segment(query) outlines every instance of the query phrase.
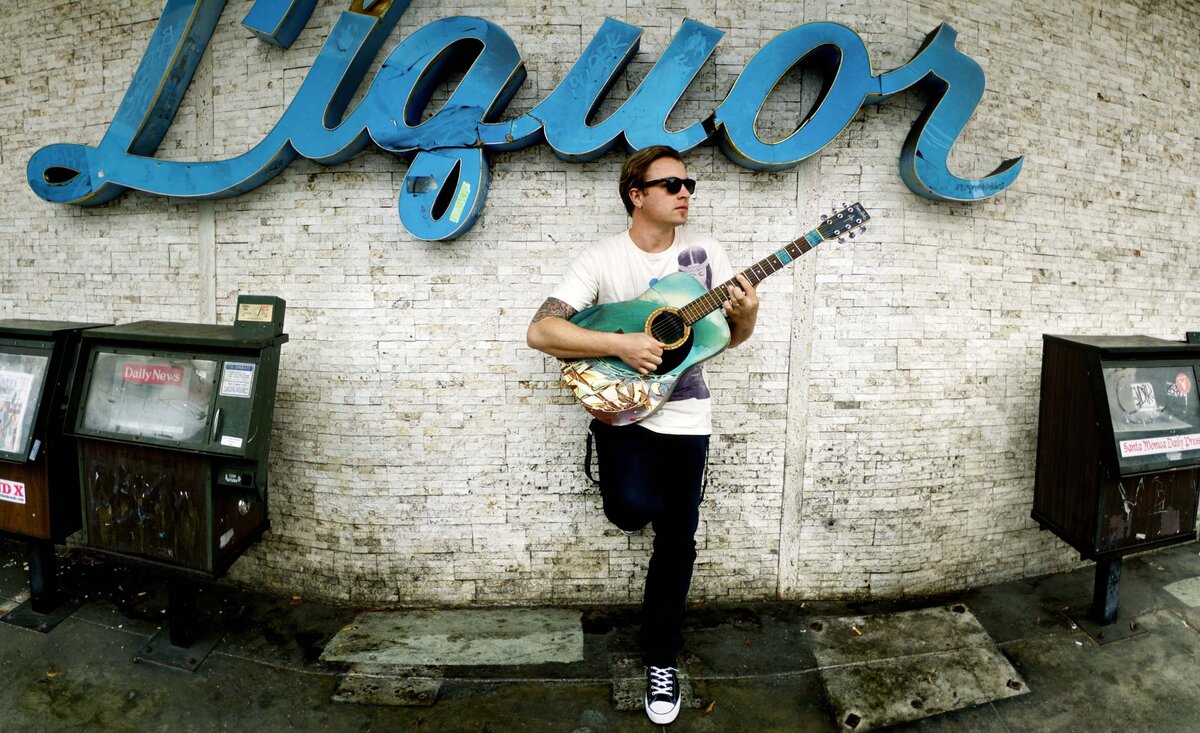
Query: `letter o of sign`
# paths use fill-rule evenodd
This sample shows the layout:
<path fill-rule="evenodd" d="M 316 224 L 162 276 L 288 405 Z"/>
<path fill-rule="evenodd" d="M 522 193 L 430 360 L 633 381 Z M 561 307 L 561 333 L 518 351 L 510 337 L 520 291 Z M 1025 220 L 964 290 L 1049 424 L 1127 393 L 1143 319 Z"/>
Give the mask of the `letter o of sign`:
<path fill-rule="evenodd" d="M 847 27 L 835 23 L 819 22 L 802 25 L 785 32 L 768 43 L 753 57 L 740 74 L 728 96 L 715 112 L 715 120 L 721 129 L 717 140 L 725 154 L 738 165 L 757 170 L 781 170 L 791 167 L 820 150 L 835 138 L 853 118 L 871 91 L 873 81 L 877 92 L 878 82 L 872 78 L 868 53 L 861 39 Z M 762 141 L 755 130 L 755 123 L 765 101 L 784 76 L 807 56 L 822 46 L 836 47 L 840 56 L 832 82 L 828 82 L 816 109 L 791 135 L 781 141 L 770 143 Z"/>

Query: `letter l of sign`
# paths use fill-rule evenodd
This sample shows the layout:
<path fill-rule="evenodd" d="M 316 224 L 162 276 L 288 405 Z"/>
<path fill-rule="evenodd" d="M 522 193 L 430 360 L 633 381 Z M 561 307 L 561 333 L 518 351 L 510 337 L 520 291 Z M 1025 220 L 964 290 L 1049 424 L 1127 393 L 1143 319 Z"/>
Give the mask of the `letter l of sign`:
<path fill-rule="evenodd" d="M 99 146 L 94 149 L 83 145 L 58 144 L 45 147 L 35 153 L 28 166 L 28 181 L 40 197 L 53 202 L 97 205 L 115 199 L 126 187 L 107 183 L 103 166 L 99 164 L 105 150 L 149 157 L 156 151 L 171 124 L 225 5 L 225 0 L 167 0 L 148 47 L 117 112 Z M 43 180 L 37 181 L 36 171 Z"/>
<path fill-rule="evenodd" d="M 270 133 L 249 151 L 230 159 L 210 162 L 162 160 L 150 157 L 162 140 L 206 46 L 225 0 L 169 0 L 142 62 L 103 141 L 95 148 L 74 144 L 52 144 L 37 151 L 27 165 L 27 181 L 36 194 L 49 202 L 102 205 L 128 188 L 169 196 L 212 198 L 234 196 L 262 185 L 286 168 L 298 153 L 323 164 L 340 163 L 354 156 L 369 140 L 363 119 L 342 120 L 343 113 L 380 46 L 408 7 L 407 0 L 371 3 L 372 10 L 362 11 L 358 0 L 340 16 L 294 99 Z"/>

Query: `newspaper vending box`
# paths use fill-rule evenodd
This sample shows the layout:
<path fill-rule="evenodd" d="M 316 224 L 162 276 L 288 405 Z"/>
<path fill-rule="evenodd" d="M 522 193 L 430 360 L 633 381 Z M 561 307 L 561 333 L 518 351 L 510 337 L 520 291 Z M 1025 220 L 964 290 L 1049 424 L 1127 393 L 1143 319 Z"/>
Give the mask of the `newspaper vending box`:
<path fill-rule="evenodd" d="M 81 332 L 104 324 L 8 319 L 0 321 L 0 533 L 26 541 L 28 548 L 30 599 L 3 617 L 6 622 L 46 632 L 73 610 L 58 590 L 55 545 L 79 529 L 81 520 L 78 475 L 74 441 L 62 433 L 70 373 L 75 362 Z"/>
<path fill-rule="evenodd" d="M 1044 340 L 1041 400 L 1033 518 L 1080 552 L 1083 558 L 1096 560 L 1096 582 L 1091 619 L 1105 626 L 1115 621 L 1122 557 L 1128 553 L 1195 540 L 1200 469 L 1200 402 L 1196 388 L 1200 362 L 1200 344 L 1138 336 L 1045 336 Z"/>
<path fill-rule="evenodd" d="M 238 299 L 236 321 L 230 326 L 148 321 L 86 331 L 80 347 L 79 366 L 68 419 L 78 443 L 83 509 L 83 544 L 90 549 L 165 571 L 170 583 L 170 644 L 185 648 L 196 642 L 194 603 L 196 583 L 215 580 L 268 528 L 268 461 L 281 345 L 289 339 L 283 332 L 284 300 L 266 296 L 243 296 Z"/>

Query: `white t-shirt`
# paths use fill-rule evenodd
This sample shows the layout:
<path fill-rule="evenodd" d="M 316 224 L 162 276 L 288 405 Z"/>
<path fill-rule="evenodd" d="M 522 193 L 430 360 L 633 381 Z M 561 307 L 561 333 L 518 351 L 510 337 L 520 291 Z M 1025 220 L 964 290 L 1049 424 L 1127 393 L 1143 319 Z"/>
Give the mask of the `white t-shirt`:
<path fill-rule="evenodd" d="M 677 228 L 672 246 L 660 253 L 647 253 L 636 246 L 627 231 L 607 238 L 583 251 L 571 264 L 564 278 L 550 295 L 580 311 L 590 306 L 635 299 L 663 277 L 680 271 L 693 274 L 708 290 L 732 278 L 731 267 L 722 246 L 710 237 Z M 711 435 L 711 402 L 701 365 L 682 374 L 667 404 L 637 424 L 659 433 L 693 435 Z"/>

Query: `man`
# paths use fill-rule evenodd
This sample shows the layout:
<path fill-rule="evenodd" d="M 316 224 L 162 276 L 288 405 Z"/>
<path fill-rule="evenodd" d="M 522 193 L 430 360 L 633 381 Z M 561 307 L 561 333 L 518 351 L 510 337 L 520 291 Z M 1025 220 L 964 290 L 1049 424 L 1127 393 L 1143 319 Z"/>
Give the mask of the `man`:
<path fill-rule="evenodd" d="M 694 536 L 698 526 L 702 484 L 711 427 L 711 404 L 702 371 L 698 366 L 682 375 L 667 404 L 637 424 L 617 427 L 593 420 L 605 516 L 628 534 L 652 523 L 655 535 L 644 591 L 640 645 L 647 674 L 646 713 L 655 724 L 673 722 L 681 706 L 676 656 L 682 647 L 682 619 L 696 555 Z M 572 263 L 566 276 L 537 312 L 527 330 L 529 346 L 562 359 L 613 356 L 646 375 L 661 363 L 664 344 L 644 333 L 610 333 L 586 330 L 568 320 L 590 305 L 634 299 L 664 276 L 681 271 L 690 273 L 710 289 L 733 277 L 727 256 L 717 241 L 684 231 L 695 186 L 678 151 L 659 145 L 633 154 L 622 168 L 618 189 L 631 221 L 628 229 L 587 249 Z M 732 348 L 746 340 L 754 330 L 759 302 L 752 285 L 740 274 L 722 310 L 730 326 Z"/>

